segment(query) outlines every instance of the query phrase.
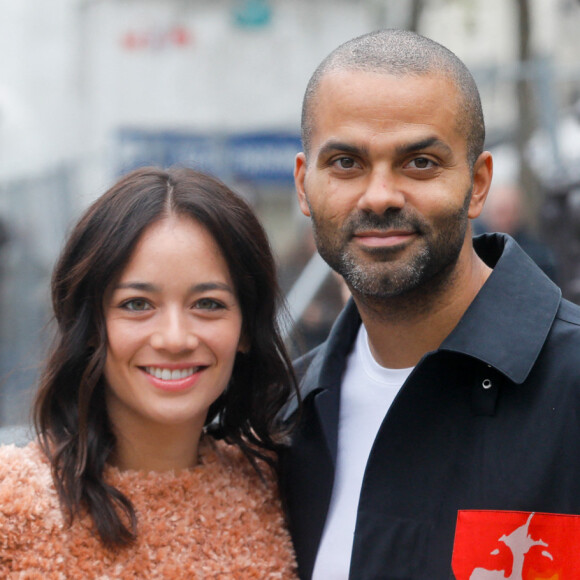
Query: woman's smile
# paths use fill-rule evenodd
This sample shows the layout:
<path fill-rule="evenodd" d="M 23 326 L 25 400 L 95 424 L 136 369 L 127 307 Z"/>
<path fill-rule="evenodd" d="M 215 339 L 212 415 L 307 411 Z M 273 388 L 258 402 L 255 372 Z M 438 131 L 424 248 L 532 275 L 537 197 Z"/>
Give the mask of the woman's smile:
<path fill-rule="evenodd" d="M 153 376 L 158 379 L 161 379 L 165 381 L 173 381 L 191 376 L 198 371 L 201 367 L 198 366 L 185 368 L 181 370 L 177 369 L 172 370 L 168 368 L 149 366 L 151 367 L 143 367 L 146 373 Z"/>

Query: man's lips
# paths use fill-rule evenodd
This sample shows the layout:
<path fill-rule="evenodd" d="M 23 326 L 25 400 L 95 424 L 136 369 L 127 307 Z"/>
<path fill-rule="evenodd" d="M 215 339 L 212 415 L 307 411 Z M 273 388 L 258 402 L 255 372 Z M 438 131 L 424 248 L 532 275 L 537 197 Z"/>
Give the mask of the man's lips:
<path fill-rule="evenodd" d="M 370 230 L 366 231 L 355 232 L 353 238 L 357 240 L 362 245 L 370 247 L 393 247 L 404 243 L 408 241 L 417 234 L 415 231 L 401 230 Z"/>

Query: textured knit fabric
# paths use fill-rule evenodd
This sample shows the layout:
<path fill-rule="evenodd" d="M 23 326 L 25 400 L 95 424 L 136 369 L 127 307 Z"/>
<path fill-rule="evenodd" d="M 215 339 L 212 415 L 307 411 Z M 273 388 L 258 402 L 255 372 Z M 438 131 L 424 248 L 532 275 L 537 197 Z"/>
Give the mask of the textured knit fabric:
<path fill-rule="evenodd" d="M 138 519 L 138 539 L 134 545 L 114 552 L 106 549 L 95 535 L 92 521 L 88 515 L 76 519 L 70 529 L 64 524 L 47 460 L 34 442 L 23 448 L 8 446 L 0 448 L 0 577 L 35 579 L 146 579 L 150 578 L 235 579 L 295 579 L 293 554 L 273 481 L 264 484 L 238 448 L 206 437 L 200 443 L 200 462 L 195 468 L 178 472 L 148 473 L 107 468 L 106 480 L 123 492 L 133 503 Z"/>

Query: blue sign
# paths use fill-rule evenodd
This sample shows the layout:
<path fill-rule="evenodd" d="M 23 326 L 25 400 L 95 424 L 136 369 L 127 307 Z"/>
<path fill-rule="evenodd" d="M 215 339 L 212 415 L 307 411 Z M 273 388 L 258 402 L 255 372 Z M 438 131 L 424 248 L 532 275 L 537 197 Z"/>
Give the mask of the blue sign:
<path fill-rule="evenodd" d="M 234 136 L 228 139 L 226 147 L 230 161 L 230 170 L 235 178 L 251 181 L 285 181 L 293 179 L 294 158 L 301 149 L 300 137 L 295 135 L 263 133 L 259 134 Z"/>
<path fill-rule="evenodd" d="M 117 139 L 117 173 L 122 174 L 138 167 L 149 165 L 164 167 L 180 164 L 215 174 L 220 172 L 220 160 L 213 140 L 207 136 L 186 134 L 178 132 L 160 131 L 162 132 L 133 129 L 123 129 L 118 132 Z"/>
<path fill-rule="evenodd" d="M 191 167 L 214 174 L 226 180 L 232 179 L 257 183 L 272 182 L 292 184 L 293 178 L 294 158 L 301 149 L 301 138 L 297 133 L 271 132 L 249 133 L 222 136 L 196 134 L 174 131 L 153 131 L 134 129 L 121 129 L 117 135 L 117 172 L 121 174 L 137 167 L 152 165 L 167 167 L 178 164 Z"/>

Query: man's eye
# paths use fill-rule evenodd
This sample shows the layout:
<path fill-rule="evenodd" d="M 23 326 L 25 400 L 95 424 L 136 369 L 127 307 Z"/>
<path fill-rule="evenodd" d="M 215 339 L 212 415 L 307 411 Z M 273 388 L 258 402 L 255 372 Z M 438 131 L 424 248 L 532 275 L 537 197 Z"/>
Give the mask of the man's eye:
<path fill-rule="evenodd" d="M 410 163 L 410 164 L 413 168 L 420 169 L 427 169 L 432 167 L 436 164 L 430 159 L 422 157 L 420 157 L 413 159 Z"/>
<path fill-rule="evenodd" d="M 122 304 L 122 308 L 128 310 L 137 312 L 139 311 L 143 311 L 151 309 L 151 305 L 147 301 L 143 299 L 132 299 L 127 301 Z"/>
<path fill-rule="evenodd" d="M 349 157 L 341 157 L 334 160 L 333 165 L 337 165 L 339 168 L 344 169 L 351 169 L 355 167 L 356 166 L 356 162 L 353 158 Z"/>

